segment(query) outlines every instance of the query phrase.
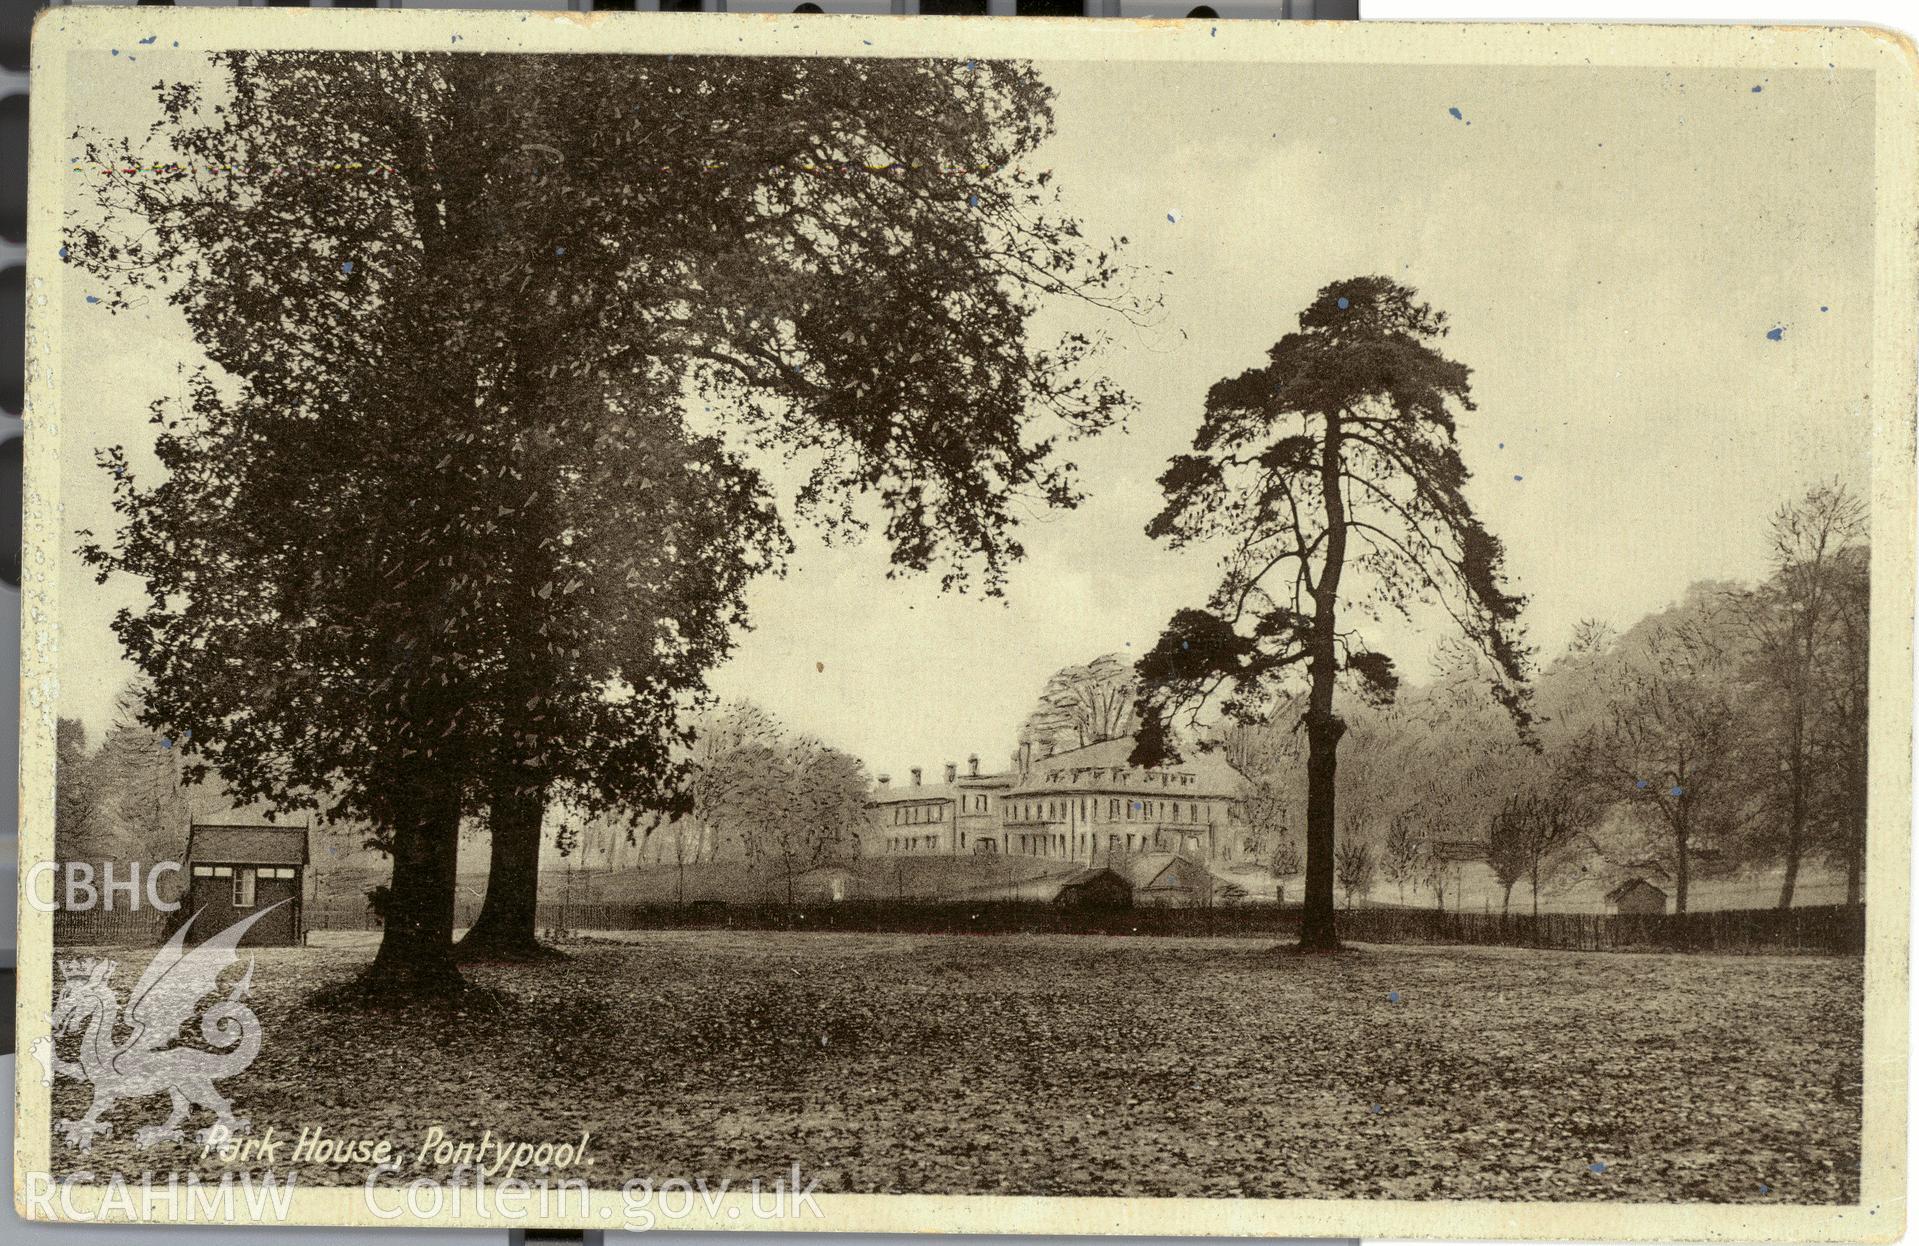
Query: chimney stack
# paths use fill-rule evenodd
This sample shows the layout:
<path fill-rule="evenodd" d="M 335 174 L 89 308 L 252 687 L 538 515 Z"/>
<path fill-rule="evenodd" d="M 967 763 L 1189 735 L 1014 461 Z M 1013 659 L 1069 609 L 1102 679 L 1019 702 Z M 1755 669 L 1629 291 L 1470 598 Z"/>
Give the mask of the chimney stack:
<path fill-rule="evenodd" d="M 979 777 L 979 757 L 976 753 L 968 756 L 969 777 Z"/>
<path fill-rule="evenodd" d="M 957 764 L 949 762 L 945 764 L 945 780 L 946 784 L 951 785 L 955 783 L 957 776 Z"/>
<path fill-rule="evenodd" d="M 922 768 L 916 766 L 910 768 L 910 772 L 912 785 L 916 787 L 921 786 L 922 780 Z"/>
<path fill-rule="evenodd" d="M 1020 776 L 1023 780 L 1030 770 L 1033 756 L 1033 746 L 1031 740 L 1022 740 L 1019 747 L 1018 758 L 1018 768 Z"/>

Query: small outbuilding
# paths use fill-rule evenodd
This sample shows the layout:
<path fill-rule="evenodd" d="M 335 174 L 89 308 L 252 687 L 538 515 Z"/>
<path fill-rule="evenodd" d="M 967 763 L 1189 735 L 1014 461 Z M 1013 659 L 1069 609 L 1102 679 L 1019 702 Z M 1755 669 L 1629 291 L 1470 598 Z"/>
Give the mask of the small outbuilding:
<path fill-rule="evenodd" d="M 265 915 L 247 931 L 241 943 L 246 946 L 291 946 L 304 940 L 304 872 L 309 860 L 307 828 L 269 825 L 200 825 L 190 827 L 188 845 L 189 891 L 185 914 L 200 913 L 192 931 L 195 938 L 204 938 L 281 901 L 292 901 Z"/>
<path fill-rule="evenodd" d="M 1624 881 L 1607 893 L 1606 900 L 1612 911 L 1619 914 L 1664 914 L 1667 909 L 1667 892 L 1642 878 L 1635 877 Z"/>
<path fill-rule="evenodd" d="M 1133 858 L 1126 864 L 1132 879 L 1135 902 L 1157 907 L 1203 907 L 1213 903 L 1215 879 L 1206 867 L 1193 859 L 1175 853 L 1146 853 Z"/>
<path fill-rule="evenodd" d="M 1134 890 L 1130 881 L 1118 872 L 1107 867 L 1089 867 L 1072 874 L 1060 882 L 1053 903 L 1064 908 L 1127 908 L 1132 905 Z"/>

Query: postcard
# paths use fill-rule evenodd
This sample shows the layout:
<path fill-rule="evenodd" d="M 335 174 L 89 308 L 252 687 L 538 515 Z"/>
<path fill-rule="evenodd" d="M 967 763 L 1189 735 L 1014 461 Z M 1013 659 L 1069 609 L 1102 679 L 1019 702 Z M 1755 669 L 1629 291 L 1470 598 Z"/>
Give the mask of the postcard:
<path fill-rule="evenodd" d="M 1877 29 L 64 8 L 42 14 L 33 44 L 16 1207 L 64 1221 L 1059 1233 L 1888 1241 L 1904 1232 L 1915 435 L 1915 79 L 1912 47 Z"/>

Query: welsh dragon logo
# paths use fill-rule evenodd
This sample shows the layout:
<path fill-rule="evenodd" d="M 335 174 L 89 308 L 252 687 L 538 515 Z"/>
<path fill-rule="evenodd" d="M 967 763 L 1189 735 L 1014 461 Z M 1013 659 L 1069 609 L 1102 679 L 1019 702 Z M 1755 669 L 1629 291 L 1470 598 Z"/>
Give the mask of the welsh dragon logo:
<path fill-rule="evenodd" d="M 199 913 L 188 919 L 155 956 L 135 986 L 122 1014 L 120 995 L 111 983 L 118 962 L 93 958 L 61 961 L 62 989 L 49 1020 L 55 1038 L 81 1032 L 77 1061 L 63 1060 L 50 1037 L 35 1045 L 49 1086 L 57 1074 L 93 1084 L 90 1110 L 78 1120 L 59 1120 L 56 1127 L 70 1146 L 87 1152 L 95 1137 L 110 1135 L 113 1126 L 101 1118 L 120 1101 L 167 1094 L 172 1112 L 163 1124 L 143 1126 L 133 1137 L 139 1147 L 186 1139 L 181 1126 L 196 1106 L 214 1113 L 213 1126 L 196 1135 L 204 1143 L 218 1127 L 235 1137 L 247 1131 L 248 1121 L 234 1116 L 231 1103 L 214 1085 L 247 1069 L 261 1050 L 261 1023 L 245 1001 L 251 984 L 253 961 L 224 998 L 199 1014 L 201 1037 L 214 1051 L 178 1044 L 182 1027 L 193 1019 L 203 999 L 218 990 L 221 973 L 237 962 L 239 941 L 251 926 L 286 900 L 239 921 L 193 948 L 186 948 L 186 938 Z"/>

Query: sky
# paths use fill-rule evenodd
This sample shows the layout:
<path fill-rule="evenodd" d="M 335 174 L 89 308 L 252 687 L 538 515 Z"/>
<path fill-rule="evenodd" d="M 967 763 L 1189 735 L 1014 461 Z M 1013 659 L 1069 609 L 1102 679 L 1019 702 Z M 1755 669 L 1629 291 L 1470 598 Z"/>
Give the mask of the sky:
<path fill-rule="evenodd" d="M 1174 609 L 1203 600 L 1217 573 L 1205 553 L 1169 550 L 1145 537 L 1166 459 L 1188 447 L 1209 385 L 1258 363 L 1321 286 L 1344 277 L 1379 273 L 1409 284 L 1452 320 L 1442 351 L 1471 368 L 1477 409 L 1459 420 L 1471 502 L 1507 547 L 1511 585 L 1528 596 L 1527 635 L 1549 657 L 1588 616 L 1625 628 L 1703 579 L 1754 579 L 1765 572 L 1763 526 L 1775 507 L 1822 479 L 1867 485 L 1871 248 L 1870 80 L 1864 72 L 1185 64 L 1040 63 L 1056 93 L 1057 135 L 1040 154 L 1090 239 L 1125 234 L 1142 289 L 1164 300 L 1151 324 L 1139 328 L 1083 306 L 1048 305 L 1037 330 L 1091 329 L 1113 336 L 1098 364 L 1137 399 L 1124 427 L 1067 448 L 1087 499 L 1075 510 L 1030 515 L 1020 534 L 1028 552 L 999 599 L 941 594 L 937 574 L 891 581 L 881 539 L 828 548 L 798 521 L 789 573 L 750 589 L 753 627 L 711 682 L 720 696 L 753 698 L 786 722 L 897 776 L 979 754 L 988 768 L 1004 763 L 1046 677 L 1061 666 L 1150 647 Z M 63 309 L 65 375 L 86 377 L 63 398 L 63 510 L 68 529 L 112 526 L 104 474 L 91 466 L 90 445 L 149 441 L 146 410 L 196 358 L 176 314 L 155 304 L 112 318 L 72 281 Z M 98 585 L 71 554 L 61 568 L 61 711 L 100 729 L 130 671 L 105 625 L 134 586 Z M 98 125 L 139 125 L 154 63 L 105 65 L 68 106 Z M 1444 629 L 1433 611 L 1379 630 L 1379 644 L 1416 677 Z"/>

